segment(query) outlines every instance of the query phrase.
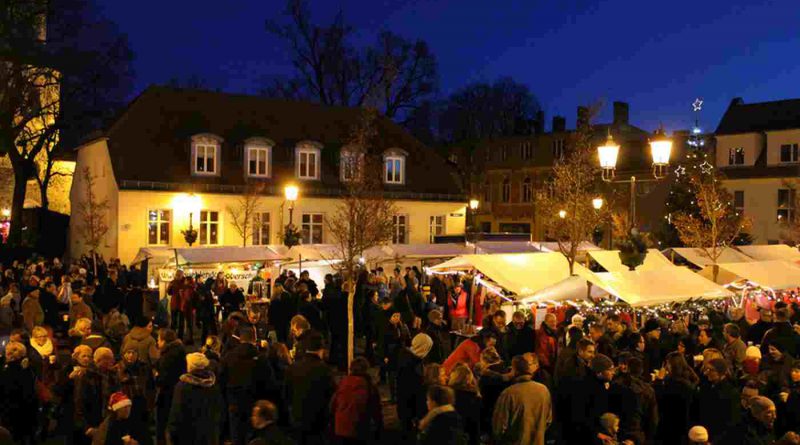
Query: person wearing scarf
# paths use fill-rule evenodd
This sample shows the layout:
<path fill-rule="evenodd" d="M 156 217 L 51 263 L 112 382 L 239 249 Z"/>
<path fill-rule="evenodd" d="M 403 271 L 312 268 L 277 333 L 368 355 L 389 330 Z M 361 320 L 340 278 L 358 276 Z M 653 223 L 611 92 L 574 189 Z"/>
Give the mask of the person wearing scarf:
<path fill-rule="evenodd" d="M 187 373 L 181 375 L 175 388 L 167 425 L 167 432 L 173 445 L 194 444 L 218 445 L 220 436 L 220 426 L 222 419 L 222 408 L 225 404 L 214 373 L 208 370 L 209 361 L 203 353 L 198 352 L 186 354 Z"/>
<path fill-rule="evenodd" d="M 451 388 L 439 385 L 429 387 L 427 394 L 427 401 L 428 413 L 419 422 L 418 445 L 453 445 L 466 443 L 467 439 L 461 424 L 461 420 L 454 407 L 455 395 Z"/>

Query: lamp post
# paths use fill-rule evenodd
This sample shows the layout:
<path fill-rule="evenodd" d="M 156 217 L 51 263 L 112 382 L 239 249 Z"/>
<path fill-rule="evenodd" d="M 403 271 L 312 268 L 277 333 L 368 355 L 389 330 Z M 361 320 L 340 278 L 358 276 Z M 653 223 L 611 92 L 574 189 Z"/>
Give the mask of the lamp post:
<path fill-rule="evenodd" d="M 603 198 L 597 197 L 592 200 L 593 208 L 599 212 L 602 208 L 604 204 Z M 611 250 L 612 246 L 612 234 L 611 225 L 609 222 L 608 233 L 608 239 L 607 243 L 608 245 L 608 249 Z M 602 223 L 601 226 L 602 228 Z"/>
<path fill-rule="evenodd" d="M 609 129 L 608 137 L 604 145 L 598 147 L 598 153 L 599 163 L 602 170 L 602 180 L 611 183 L 630 183 L 630 227 L 636 227 L 636 188 L 637 182 L 652 182 L 659 181 L 665 177 L 672 149 L 672 142 L 661 125 L 649 141 L 652 161 L 652 178 L 646 179 L 638 179 L 633 175 L 628 179 L 619 180 L 615 178 L 615 171 L 620 147 L 614 140 Z"/>
<path fill-rule="evenodd" d="M 476 235 L 478 232 L 476 217 L 476 214 L 480 203 L 478 199 L 471 199 L 469 202 L 469 212 L 470 220 L 467 229 L 467 241 L 474 243 L 475 253 L 477 253 Z"/>

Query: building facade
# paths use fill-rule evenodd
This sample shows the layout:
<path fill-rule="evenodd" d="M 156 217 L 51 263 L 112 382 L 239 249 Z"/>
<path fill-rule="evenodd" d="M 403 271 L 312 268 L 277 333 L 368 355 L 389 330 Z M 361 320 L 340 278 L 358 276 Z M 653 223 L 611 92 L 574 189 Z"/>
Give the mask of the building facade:
<path fill-rule="evenodd" d="M 715 133 L 716 143 L 716 165 L 726 177 L 724 184 L 734 197 L 735 204 L 752 222 L 751 234 L 755 244 L 772 244 L 788 241 L 785 223 L 795 219 L 797 199 L 795 190 L 800 183 L 800 161 L 798 150 L 800 142 L 800 99 L 747 104 L 740 98 L 734 98 L 721 120 Z"/>
<path fill-rule="evenodd" d="M 335 211 L 351 173 L 348 142 L 362 115 L 358 109 L 259 98 L 251 96 L 151 87 L 129 105 L 125 113 L 101 136 L 77 148 L 77 164 L 71 192 L 73 206 L 88 202 L 86 168 L 94 179 L 95 202 L 107 202 L 109 230 L 99 250 L 106 257 L 120 258 L 124 263 L 132 260 L 140 247 L 153 246 L 187 247 L 182 231 L 192 226 L 198 232 L 197 246 L 243 245 L 243 236 L 232 220 L 242 211 L 241 200 L 256 186 L 261 196 L 249 229 L 247 245 L 282 244 L 282 230 L 289 222 L 289 206 L 282 195 L 285 185 L 298 185 L 300 198 L 293 204 L 292 221 L 301 231 L 304 244 L 322 244 L 335 242 L 324 223 Z M 383 195 L 396 203 L 394 243 L 429 243 L 435 235 L 464 234 L 466 212 L 464 196 L 451 166 L 389 119 L 378 117 L 374 124 L 380 146 L 369 148 L 382 156 Z M 70 255 L 76 256 L 88 251 L 79 214 L 70 220 Z"/>

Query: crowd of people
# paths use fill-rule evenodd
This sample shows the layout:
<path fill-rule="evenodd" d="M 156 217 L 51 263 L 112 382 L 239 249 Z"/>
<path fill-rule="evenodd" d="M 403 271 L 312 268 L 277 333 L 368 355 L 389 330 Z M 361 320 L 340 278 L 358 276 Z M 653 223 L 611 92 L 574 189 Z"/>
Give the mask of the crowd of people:
<path fill-rule="evenodd" d="M 1 267 L 0 336 L 4 350 L 0 365 L 0 443 L 32 444 L 50 440 L 72 444 L 221 444 L 249 445 L 386 443 L 389 407 L 396 406 L 397 426 L 393 432 L 404 442 L 426 445 L 499 444 L 716 444 L 799 444 L 800 423 L 800 308 L 780 300 L 761 309 L 758 322 L 749 324 L 740 308 L 720 306 L 637 317 L 617 308 L 583 312 L 569 305 L 550 309 L 539 321 L 531 311 L 503 312 L 498 300 L 474 289 L 469 275 L 426 277 L 417 269 L 361 271 L 351 289 L 344 289 L 340 277 L 326 274 L 321 290 L 305 271 L 298 276 L 286 270 L 273 280 L 268 306 L 247 301 L 244 290 L 221 275 L 204 279 L 177 272 L 161 297 L 147 288 L 142 272 L 113 261 L 99 263 L 85 258 L 67 266 L 59 261 L 31 260 Z M 355 359 L 348 360 L 348 323 L 352 314 L 357 348 Z M 348 294 L 353 291 L 353 314 L 348 313 Z"/>

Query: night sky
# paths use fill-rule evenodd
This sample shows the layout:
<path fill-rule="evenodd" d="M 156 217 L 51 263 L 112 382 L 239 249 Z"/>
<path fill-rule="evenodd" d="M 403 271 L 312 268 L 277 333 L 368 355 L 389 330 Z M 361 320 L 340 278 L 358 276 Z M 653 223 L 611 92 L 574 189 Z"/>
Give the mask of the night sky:
<path fill-rule="evenodd" d="M 472 81 L 490 80 L 507 75 L 530 86 L 548 115 L 565 114 L 569 125 L 574 125 L 576 105 L 602 100 L 608 102 L 600 121 L 610 120 L 610 101 L 619 100 L 630 102 L 632 123 L 653 130 L 662 121 L 669 130 L 689 127 L 692 121 L 691 102 L 700 95 L 705 101 L 700 123 L 712 131 L 733 96 L 741 96 L 748 102 L 800 97 L 800 0 L 683 0 L 661 1 L 639 0 L 528 0 L 524 1 L 478 0 L 385 0 L 381 1 L 321 0 L 310 2 L 316 22 L 327 23 L 340 7 L 348 21 L 360 31 L 359 42 L 371 42 L 378 31 L 385 28 L 409 38 L 422 38 L 430 44 L 439 62 L 442 96 Z M 129 39 L 135 55 L 136 93 L 150 84 L 193 75 L 206 80 L 210 86 L 228 91 L 255 92 L 266 74 L 288 74 L 291 70 L 285 44 L 265 31 L 264 19 L 278 17 L 285 4 L 283 0 L 101 0 L 107 17 L 116 22 Z"/>

